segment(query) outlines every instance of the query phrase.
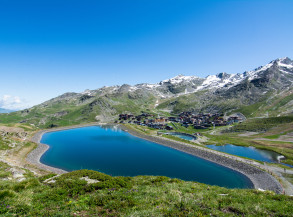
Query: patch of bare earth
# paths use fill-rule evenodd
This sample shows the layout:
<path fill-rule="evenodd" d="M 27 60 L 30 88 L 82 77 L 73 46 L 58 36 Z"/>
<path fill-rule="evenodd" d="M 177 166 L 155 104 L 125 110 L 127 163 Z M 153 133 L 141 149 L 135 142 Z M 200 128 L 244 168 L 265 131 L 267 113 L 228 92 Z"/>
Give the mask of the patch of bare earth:
<path fill-rule="evenodd" d="M 26 158 L 27 156 L 37 145 L 33 143 L 32 142 L 30 146 L 24 147 L 18 151 L 13 151 L 9 153 L 5 156 L 5 161 L 9 163 L 11 165 L 17 166 L 18 167 L 27 169 L 35 173 L 35 174 L 42 175 L 48 174 L 48 172 L 40 169 L 34 165 L 31 164 L 26 161 Z"/>
<path fill-rule="evenodd" d="M 49 173 L 47 172 L 39 169 L 35 166 L 28 163 L 26 160 L 27 155 L 37 146 L 35 143 L 29 142 L 29 138 L 32 134 L 33 132 L 28 133 L 23 129 L 18 127 L 14 127 L 0 126 L 0 135 L 7 138 L 15 145 L 11 146 L 10 145 L 11 149 L 5 150 L 1 150 L 0 153 L 0 160 L 6 163 L 10 166 L 14 168 L 21 168 L 30 170 L 35 173 L 41 175 Z"/>
<path fill-rule="evenodd" d="M 258 132 L 245 132 L 247 133 L 238 134 L 238 136 L 245 137 L 247 137 L 259 134 Z"/>

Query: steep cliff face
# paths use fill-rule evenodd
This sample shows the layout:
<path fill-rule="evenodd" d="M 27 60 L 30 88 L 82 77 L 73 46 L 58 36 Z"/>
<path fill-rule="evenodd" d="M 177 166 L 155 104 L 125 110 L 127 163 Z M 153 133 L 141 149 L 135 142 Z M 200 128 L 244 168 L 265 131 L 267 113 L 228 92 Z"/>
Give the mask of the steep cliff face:
<path fill-rule="evenodd" d="M 240 74 L 232 74 L 222 73 L 201 78 L 194 76 L 189 76 L 179 75 L 173 78 L 165 80 L 155 84 L 138 84 L 133 86 L 125 84 L 121 86 L 116 86 L 104 87 L 94 90 L 86 90 L 81 93 L 66 93 L 29 109 L 9 114 L 4 114 L 0 116 L 0 122 L 28 122 L 42 127 L 46 127 L 50 125 L 67 125 L 92 121 L 112 121 L 116 115 L 123 112 L 140 113 L 141 111 L 154 112 L 166 111 L 176 113 L 187 110 L 201 112 L 228 112 L 237 110 L 242 112 L 249 116 L 273 115 L 292 114 L 293 96 L 292 98 L 293 80 L 293 61 L 288 58 L 281 58 L 273 61 L 264 66 L 259 67 L 254 70 L 245 72 Z"/>

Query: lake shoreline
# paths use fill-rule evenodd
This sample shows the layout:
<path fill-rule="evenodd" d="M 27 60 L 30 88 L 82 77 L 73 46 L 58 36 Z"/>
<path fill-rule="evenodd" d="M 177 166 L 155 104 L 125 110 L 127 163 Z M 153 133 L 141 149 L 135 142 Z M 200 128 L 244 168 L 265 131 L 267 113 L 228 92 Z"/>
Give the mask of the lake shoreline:
<path fill-rule="evenodd" d="M 253 184 L 255 189 L 271 190 L 277 193 L 282 193 L 283 189 L 279 182 L 271 175 L 264 171 L 241 161 L 238 161 L 242 158 L 232 156 L 194 145 L 192 145 L 185 143 L 184 144 L 177 141 L 167 139 L 160 137 L 156 137 L 143 134 L 126 127 L 124 125 L 120 125 L 122 129 L 126 131 L 132 135 L 155 143 L 175 149 L 192 155 L 209 161 L 228 168 L 238 172 L 242 174 L 248 178 Z"/>
<path fill-rule="evenodd" d="M 127 132 L 136 137 L 156 143 L 161 145 L 172 148 L 177 150 L 209 161 L 241 173 L 251 181 L 255 189 L 271 190 L 277 193 L 282 193 L 283 189 L 279 183 L 274 177 L 260 169 L 243 162 L 239 161 L 237 157 L 227 157 L 218 152 L 212 151 L 206 148 L 200 147 L 195 145 L 191 145 L 163 138 L 156 136 L 151 136 L 140 133 L 129 128 L 123 125 L 118 125 L 120 129 Z M 46 165 L 41 163 L 40 160 L 43 154 L 49 149 L 48 145 L 40 143 L 41 138 L 45 133 L 65 130 L 84 127 L 91 126 L 103 126 L 101 125 L 115 126 L 115 124 L 109 124 L 89 123 L 91 124 L 86 124 L 64 127 L 42 130 L 36 133 L 31 139 L 31 141 L 37 143 L 38 147 L 28 154 L 27 161 L 37 166 L 41 169 L 47 170 L 53 172 L 57 174 L 62 174 L 67 173 L 67 171 Z"/>
<path fill-rule="evenodd" d="M 26 160 L 30 163 L 37 166 L 38 168 L 52 172 L 57 174 L 61 174 L 68 173 L 68 171 L 67 171 L 41 163 L 40 160 L 42 156 L 50 147 L 47 145 L 40 142 L 42 138 L 42 136 L 46 133 L 59 131 L 72 129 L 84 127 L 101 125 L 103 124 L 94 123 L 90 123 L 88 124 L 83 124 L 70 126 L 47 129 L 39 131 L 31 138 L 31 141 L 37 144 L 38 146 L 28 154 Z"/>

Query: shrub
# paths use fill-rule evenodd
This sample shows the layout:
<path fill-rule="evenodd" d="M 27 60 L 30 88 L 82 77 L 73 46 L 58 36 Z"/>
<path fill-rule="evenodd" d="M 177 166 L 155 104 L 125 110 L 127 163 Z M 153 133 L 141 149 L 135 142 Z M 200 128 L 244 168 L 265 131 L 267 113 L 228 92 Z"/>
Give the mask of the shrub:
<path fill-rule="evenodd" d="M 183 181 L 176 178 L 172 179 L 168 182 L 171 183 L 182 183 Z"/>
<path fill-rule="evenodd" d="M 26 188 L 26 184 L 22 182 L 20 183 L 18 183 L 13 186 L 13 190 L 16 192 L 19 192 L 25 189 Z"/>
<path fill-rule="evenodd" d="M 88 202 L 89 205 L 92 206 L 99 206 L 103 207 L 112 211 L 114 210 L 118 210 L 128 208 L 137 205 L 137 203 L 131 195 L 119 194 L 111 195 L 113 194 L 95 194 L 97 195 L 93 195 Z"/>
<path fill-rule="evenodd" d="M 57 175 L 53 173 L 51 173 L 46 175 L 45 175 L 38 178 L 40 182 L 42 182 L 46 180 L 55 176 Z"/>
<path fill-rule="evenodd" d="M 44 204 L 52 202 L 58 202 L 63 201 L 67 199 L 68 191 L 64 189 L 60 188 L 52 188 L 54 189 L 49 189 L 39 194 L 37 194 L 33 196 L 33 200 L 37 203 Z"/>
<path fill-rule="evenodd" d="M 112 177 L 110 176 L 96 171 L 88 170 L 84 169 L 86 170 L 79 170 L 64 174 L 57 178 L 60 179 L 68 179 L 66 178 L 76 179 L 88 176 L 91 179 L 100 180 L 98 181 L 103 181 L 112 179 Z"/>
<path fill-rule="evenodd" d="M 56 181 L 57 186 L 62 188 L 63 189 L 67 190 L 68 193 L 72 196 L 79 194 L 81 194 L 85 193 L 85 190 L 87 185 L 87 181 L 79 179 L 60 179 Z"/>
<path fill-rule="evenodd" d="M 111 195 L 107 195 L 97 194 L 98 195 L 91 196 L 88 202 L 89 205 L 94 206 L 103 206 L 107 204 L 107 203 L 113 199 Z"/>
<path fill-rule="evenodd" d="M 170 180 L 170 178 L 162 176 L 156 176 L 158 177 L 154 177 L 156 178 L 151 181 L 153 183 L 158 183 L 165 182 Z"/>
<path fill-rule="evenodd" d="M 109 180 L 107 180 L 92 184 L 87 187 L 87 189 L 92 189 L 91 190 L 92 192 L 95 188 L 95 190 L 108 189 L 114 189 L 125 188 L 130 188 L 132 185 L 130 181 L 130 178 L 126 177 L 114 177 Z M 88 191 L 90 190 L 86 190 Z"/>
<path fill-rule="evenodd" d="M 0 178 L 3 179 L 1 178 L 6 178 L 10 176 L 10 172 L 4 171 L 0 171 Z"/>
<path fill-rule="evenodd" d="M 29 206 L 25 204 L 19 204 L 17 205 L 16 205 L 14 209 L 15 213 L 22 216 L 22 215 L 27 214 L 30 210 L 30 206 Z"/>
<path fill-rule="evenodd" d="M 38 179 L 36 178 L 30 178 L 32 179 L 28 179 L 24 182 L 26 182 L 26 188 L 32 188 L 40 186 L 40 183 Z"/>
<path fill-rule="evenodd" d="M 5 214 L 9 212 L 10 205 L 8 204 L 4 201 L 0 201 L 0 214 Z"/>
<path fill-rule="evenodd" d="M 112 177 L 108 175 L 96 171 L 84 170 L 80 170 L 76 171 L 61 175 L 61 176 L 56 178 L 56 183 L 52 186 L 57 186 L 66 189 L 70 194 L 74 195 L 87 192 L 91 192 L 95 190 L 114 188 L 118 189 L 119 188 L 129 188 L 132 186 L 130 177 Z M 81 179 L 82 177 L 86 177 L 99 181 L 99 182 L 91 184 L 88 184 L 87 181 Z"/>
<path fill-rule="evenodd" d="M 14 197 L 15 195 L 15 193 L 13 191 L 9 190 L 0 190 L 0 200 L 1 200 L 7 197 Z"/>
<path fill-rule="evenodd" d="M 28 179 L 24 181 L 17 183 L 13 186 L 13 190 L 17 192 L 19 192 L 25 189 L 30 188 L 34 188 L 40 186 L 40 184 L 38 180 L 39 179 L 33 178 L 29 179 Z"/>

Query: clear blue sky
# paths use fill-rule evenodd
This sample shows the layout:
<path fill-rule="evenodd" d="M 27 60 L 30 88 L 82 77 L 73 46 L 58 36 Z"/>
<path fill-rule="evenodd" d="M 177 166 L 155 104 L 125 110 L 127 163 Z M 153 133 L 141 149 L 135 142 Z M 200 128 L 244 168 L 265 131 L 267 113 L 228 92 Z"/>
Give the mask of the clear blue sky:
<path fill-rule="evenodd" d="M 16 103 L 28 105 L 34 105 L 68 91 L 80 92 L 86 89 L 96 89 L 100 87 L 126 83 L 133 84 L 145 82 L 154 83 L 181 74 L 203 77 L 221 72 L 238 73 L 263 65 L 274 59 L 287 56 L 293 59 L 293 0 L 122 0 L 25 0 L 0 0 L 0 71 L 1 75 L 0 96 L 0 106 Z"/>

